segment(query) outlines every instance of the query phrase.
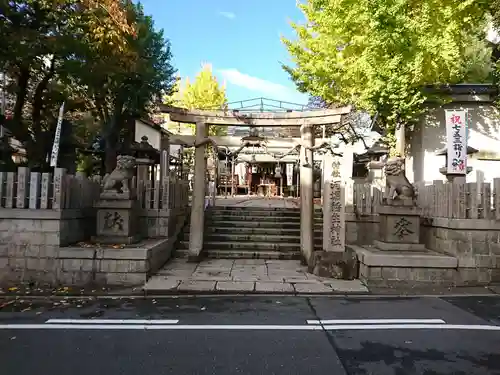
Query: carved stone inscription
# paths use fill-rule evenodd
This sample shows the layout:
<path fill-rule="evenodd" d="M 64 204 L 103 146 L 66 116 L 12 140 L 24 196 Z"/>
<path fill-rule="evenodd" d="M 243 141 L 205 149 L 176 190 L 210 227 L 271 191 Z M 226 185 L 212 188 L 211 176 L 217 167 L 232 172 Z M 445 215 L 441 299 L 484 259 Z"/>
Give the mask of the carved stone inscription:
<path fill-rule="evenodd" d="M 124 220 L 119 213 L 115 211 L 116 212 L 106 212 L 104 216 L 104 229 L 109 229 L 118 232 L 120 232 L 124 230 Z"/>
<path fill-rule="evenodd" d="M 329 212 L 329 222 L 326 226 L 329 232 L 325 233 L 326 237 L 330 239 L 326 250 L 333 251 L 344 251 L 345 243 L 345 218 L 343 202 L 342 185 L 340 182 L 334 182 L 330 184 L 330 193 L 328 199 L 329 207 L 327 208 Z"/>
<path fill-rule="evenodd" d="M 403 239 L 408 236 L 412 234 L 414 234 L 414 232 L 411 228 L 412 223 L 405 218 L 406 217 L 401 217 L 400 219 L 395 222 L 394 229 L 394 235 L 400 239 L 402 240 Z"/>

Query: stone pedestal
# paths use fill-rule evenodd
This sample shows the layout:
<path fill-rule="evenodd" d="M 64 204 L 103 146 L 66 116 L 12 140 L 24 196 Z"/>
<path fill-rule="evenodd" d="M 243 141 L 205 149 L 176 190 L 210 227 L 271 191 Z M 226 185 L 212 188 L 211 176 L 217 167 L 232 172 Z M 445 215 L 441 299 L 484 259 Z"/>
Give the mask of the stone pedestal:
<path fill-rule="evenodd" d="M 313 213 L 314 209 L 313 178 L 313 152 L 311 148 L 314 146 L 314 141 L 313 126 L 309 125 L 301 125 L 301 137 L 303 146 L 300 150 L 300 222 L 301 226 L 300 231 L 301 234 L 300 239 L 302 254 L 302 261 L 310 267 L 313 261 L 314 243 L 314 217 Z"/>
<path fill-rule="evenodd" d="M 379 227 L 379 241 L 374 241 L 375 246 L 381 250 L 393 251 L 421 251 L 425 249 L 425 246 L 419 243 L 420 237 L 420 209 L 414 206 L 396 205 L 387 205 L 380 207 L 378 212 L 380 220 Z"/>
<path fill-rule="evenodd" d="M 101 194 L 100 199 L 95 205 L 97 212 L 97 235 L 93 239 L 94 242 L 109 244 L 131 244 L 140 241 L 139 228 L 139 217 L 138 213 L 139 205 L 132 193 L 123 193 L 105 192 Z"/>
<path fill-rule="evenodd" d="M 458 262 L 455 257 L 435 252 L 425 248 L 424 244 L 419 244 L 420 234 L 420 211 L 418 207 L 402 205 L 404 201 L 399 205 L 388 205 L 379 207 L 380 231 L 379 235 L 380 240 L 374 241 L 373 246 L 360 246 L 352 245 L 346 246 L 356 253 L 359 261 L 359 278 L 370 286 L 378 286 L 391 287 L 396 285 L 433 284 L 448 285 L 453 282 L 451 275 L 455 272 Z"/>

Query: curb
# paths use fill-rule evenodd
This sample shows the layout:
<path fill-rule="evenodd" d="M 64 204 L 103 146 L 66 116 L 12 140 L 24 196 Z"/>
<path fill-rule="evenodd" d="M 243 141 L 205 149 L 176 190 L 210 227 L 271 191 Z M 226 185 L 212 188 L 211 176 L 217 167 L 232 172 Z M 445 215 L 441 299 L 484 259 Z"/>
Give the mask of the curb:
<path fill-rule="evenodd" d="M 197 291 L 187 291 L 180 293 L 174 293 L 170 291 L 157 291 L 149 293 L 119 293 L 97 294 L 70 294 L 66 295 L 56 294 L 37 295 L 27 294 L 21 294 L 17 295 L 7 294 L 0 296 L 0 299 L 9 300 L 15 299 L 34 300 L 57 300 L 66 299 L 70 300 L 77 299 L 147 299 L 164 298 L 168 299 L 185 298 L 236 297 L 296 297 L 300 298 L 315 297 L 344 298 L 349 298 L 358 299 L 362 298 L 373 299 L 381 298 L 388 299 L 413 298 L 430 298 L 453 297 L 499 297 L 500 295 L 494 292 L 486 293 L 468 293 L 428 294 L 423 293 L 419 294 L 401 293 L 388 294 L 384 293 L 360 292 L 336 292 L 314 293 L 295 293 L 273 292 L 243 292 L 227 291 L 215 293 L 211 291 L 195 292 Z"/>
<path fill-rule="evenodd" d="M 226 296 L 230 295 L 243 296 L 256 296 L 271 295 L 294 296 L 298 297 L 307 296 L 328 296 L 371 295 L 371 291 L 361 292 L 355 292 L 357 291 L 349 292 L 336 291 L 328 292 L 311 292 L 305 293 L 277 291 L 238 291 L 234 290 L 230 291 L 221 291 L 213 290 L 207 291 L 202 290 L 198 291 L 194 290 L 156 290 L 152 291 L 144 291 L 144 296 L 148 298 L 152 296 L 177 296 L 182 297 L 187 295 L 204 296 Z"/>
<path fill-rule="evenodd" d="M 469 292 L 465 289 L 461 292 L 454 291 L 442 292 L 437 291 L 433 293 L 425 290 L 419 290 L 413 291 L 410 289 L 395 290 L 392 292 L 372 290 L 363 291 L 302 292 L 266 291 L 224 290 L 220 291 L 216 290 L 179 290 L 175 289 L 155 290 L 147 291 L 141 287 L 103 291 L 96 290 L 95 293 L 84 291 L 75 291 L 55 292 L 50 291 L 37 293 L 26 293 L 21 290 L 19 293 L 11 292 L 6 292 L 0 295 L 0 299 L 8 300 L 15 299 L 37 300 L 48 299 L 108 299 L 127 298 L 136 299 L 197 297 L 226 297 L 230 296 L 241 297 L 262 297 L 267 296 L 306 297 L 357 298 L 410 298 L 455 297 L 500 297 L 498 284 L 485 287 L 482 291 Z"/>

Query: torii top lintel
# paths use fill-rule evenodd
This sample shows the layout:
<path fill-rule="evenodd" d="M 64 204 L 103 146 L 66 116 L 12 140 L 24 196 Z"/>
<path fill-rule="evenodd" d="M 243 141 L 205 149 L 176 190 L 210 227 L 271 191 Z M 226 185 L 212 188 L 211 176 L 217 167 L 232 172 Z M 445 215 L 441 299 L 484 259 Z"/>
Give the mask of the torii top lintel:
<path fill-rule="evenodd" d="M 321 110 L 284 112 L 278 113 L 241 113 L 236 110 L 221 110 L 217 111 L 199 110 L 189 110 L 177 107 L 161 106 L 161 112 L 170 114 L 170 120 L 175 122 L 188 123 L 194 123 L 203 122 L 208 125 L 241 126 L 274 127 L 287 127 L 307 125 L 326 125 L 340 123 L 342 115 L 347 115 L 352 111 L 350 106 L 340 108 Z"/>

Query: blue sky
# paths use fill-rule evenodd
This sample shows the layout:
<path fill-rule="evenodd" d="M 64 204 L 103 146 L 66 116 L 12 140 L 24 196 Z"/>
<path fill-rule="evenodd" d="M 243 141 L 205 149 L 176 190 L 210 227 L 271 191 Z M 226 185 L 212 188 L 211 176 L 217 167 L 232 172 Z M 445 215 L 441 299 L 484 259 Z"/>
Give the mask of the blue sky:
<path fill-rule="evenodd" d="M 153 15 L 156 28 L 163 28 L 171 42 L 175 65 L 182 77 L 194 78 L 203 63 L 210 63 L 220 82 L 225 82 L 229 102 L 262 97 L 302 104 L 307 104 L 307 96 L 296 91 L 293 83 L 282 69 L 280 62 L 289 63 L 290 59 L 286 50 L 280 40 L 280 35 L 294 38 L 294 32 L 289 24 L 289 20 L 300 21 L 304 19 L 294 0 L 142 0 L 146 14 Z"/>

